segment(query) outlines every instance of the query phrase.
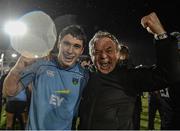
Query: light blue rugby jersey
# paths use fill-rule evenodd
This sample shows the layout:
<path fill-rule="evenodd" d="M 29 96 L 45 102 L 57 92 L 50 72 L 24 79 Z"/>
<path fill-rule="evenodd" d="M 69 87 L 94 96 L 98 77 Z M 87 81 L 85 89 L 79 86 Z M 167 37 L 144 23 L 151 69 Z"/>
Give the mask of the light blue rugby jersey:
<path fill-rule="evenodd" d="M 72 67 L 65 70 L 60 68 L 56 62 L 41 60 L 27 68 L 27 70 L 22 73 L 21 82 L 26 87 L 29 83 L 33 81 L 33 89 L 30 108 L 29 117 L 29 121 L 26 129 L 40 130 L 39 129 L 43 130 L 48 129 L 52 130 L 54 129 L 67 130 L 71 129 L 73 116 L 75 115 L 82 91 L 88 80 L 88 72 L 83 69 L 79 64 L 76 64 Z"/>

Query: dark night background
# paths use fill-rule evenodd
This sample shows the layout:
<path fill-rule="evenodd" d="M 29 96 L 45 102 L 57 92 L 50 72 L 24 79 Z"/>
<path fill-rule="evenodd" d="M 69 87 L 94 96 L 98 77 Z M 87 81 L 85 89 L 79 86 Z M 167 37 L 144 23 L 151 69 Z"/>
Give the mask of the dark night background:
<path fill-rule="evenodd" d="M 65 25 L 71 23 L 75 23 L 80 24 L 84 27 L 86 32 L 88 36 L 88 40 L 92 37 L 95 32 L 99 30 L 105 30 L 110 32 L 117 36 L 118 39 L 128 45 L 130 50 L 133 61 L 136 64 L 153 64 L 155 61 L 154 57 L 155 55 L 152 40 L 153 37 L 141 26 L 140 21 L 141 17 L 148 14 L 153 11 L 156 12 L 165 28 L 169 32 L 176 31 L 180 31 L 180 21 L 179 17 L 180 9 L 180 5 L 178 0 L 116 0 L 0 0 L 0 46 L 1 52 L 6 52 L 4 51 L 10 48 L 9 41 L 7 35 L 3 31 L 3 26 L 5 22 L 9 19 L 16 19 L 21 16 L 31 11 L 37 10 L 41 10 L 45 12 L 51 16 L 55 20 L 57 24 L 58 31 Z M 61 16 L 66 15 L 67 14 L 70 16 L 66 18 Z M 6 62 L 8 58 L 8 54 L 7 53 Z M 87 49 L 85 53 L 88 53 Z"/>

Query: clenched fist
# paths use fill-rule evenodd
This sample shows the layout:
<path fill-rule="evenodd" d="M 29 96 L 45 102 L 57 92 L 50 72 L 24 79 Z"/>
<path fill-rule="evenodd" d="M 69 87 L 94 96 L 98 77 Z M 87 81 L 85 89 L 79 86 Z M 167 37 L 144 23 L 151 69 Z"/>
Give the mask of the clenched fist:
<path fill-rule="evenodd" d="M 145 16 L 141 19 L 141 23 L 143 27 L 147 29 L 148 32 L 153 34 L 154 36 L 157 35 L 163 34 L 166 33 L 166 32 L 161 23 L 155 12 L 150 13 L 149 15 Z"/>

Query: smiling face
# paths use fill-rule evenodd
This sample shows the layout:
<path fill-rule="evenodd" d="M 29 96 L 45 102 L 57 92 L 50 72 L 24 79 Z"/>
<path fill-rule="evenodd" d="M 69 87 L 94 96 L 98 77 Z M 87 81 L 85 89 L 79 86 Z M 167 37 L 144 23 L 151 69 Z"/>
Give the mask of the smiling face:
<path fill-rule="evenodd" d="M 59 52 L 58 56 L 58 60 L 61 66 L 65 68 L 72 66 L 77 61 L 78 57 L 82 54 L 84 49 L 83 46 L 83 41 L 76 38 L 69 34 L 66 35 L 59 41 L 58 46 Z"/>
<path fill-rule="evenodd" d="M 94 49 L 92 55 L 92 60 L 96 67 L 98 71 L 99 71 L 104 74 L 107 74 L 111 72 L 115 68 L 117 63 L 118 63 L 119 53 L 118 48 L 116 43 L 109 38 L 107 37 L 104 37 L 97 39 L 94 45 Z"/>

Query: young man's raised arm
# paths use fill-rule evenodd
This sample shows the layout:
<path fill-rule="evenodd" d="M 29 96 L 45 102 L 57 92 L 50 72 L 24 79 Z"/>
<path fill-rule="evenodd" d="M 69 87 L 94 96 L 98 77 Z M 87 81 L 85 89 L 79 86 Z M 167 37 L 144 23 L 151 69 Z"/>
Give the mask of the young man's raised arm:
<path fill-rule="evenodd" d="M 21 74 L 24 69 L 29 65 L 33 63 L 35 61 L 32 59 L 28 59 L 22 56 L 18 59 L 18 60 L 15 65 L 10 71 L 6 78 L 5 79 L 3 86 L 3 95 L 6 96 L 13 96 L 17 94 L 23 87 L 23 86 L 20 80 L 21 78 Z"/>

